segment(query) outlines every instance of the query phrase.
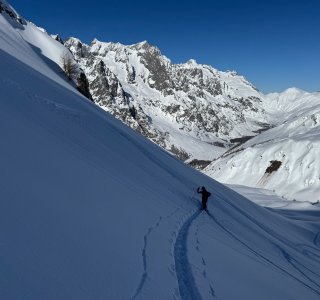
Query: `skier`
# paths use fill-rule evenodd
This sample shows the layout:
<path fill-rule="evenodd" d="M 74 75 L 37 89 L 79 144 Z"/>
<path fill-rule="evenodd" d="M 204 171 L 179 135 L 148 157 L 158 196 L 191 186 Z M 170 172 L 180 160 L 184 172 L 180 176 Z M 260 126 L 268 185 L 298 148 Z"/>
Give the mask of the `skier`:
<path fill-rule="evenodd" d="M 207 203 L 209 196 L 210 198 L 211 193 L 206 190 L 204 186 L 200 187 L 202 188 L 198 187 L 197 189 L 197 193 L 202 194 L 202 208 L 203 210 L 207 210 Z"/>

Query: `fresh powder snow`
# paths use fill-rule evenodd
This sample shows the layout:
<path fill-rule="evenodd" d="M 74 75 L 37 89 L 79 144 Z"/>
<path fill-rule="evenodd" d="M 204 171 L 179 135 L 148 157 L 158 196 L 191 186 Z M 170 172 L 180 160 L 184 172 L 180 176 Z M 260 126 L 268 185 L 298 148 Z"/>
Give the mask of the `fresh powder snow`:
<path fill-rule="evenodd" d="M 225 186 L 184 164 L 92 103 L 73 88 L 51 59 L 55 53 L 45 49 L 52 42 L 58 50 L 59 43 L 29 23 L 21 24 L 14 14 L 0 10 L 0 134 L 2 142 L 0 147 L 1 167 L 0 194 L 0 298 L 8 300 L 37 299 L 259 299 L 309 299 L 320 299 L 320 231 L 319 212 L 315 210 L 309 213 L 263 208 Z M 208 204 L 208 213 L 200 210 L 200 199 L 195 192 L 198 185 L 204 185 L 212 194 Z M 11 7 L 1 0 L 0 5 L 10 12 Z M 42 49 L 34 46 L 38 41 L 47 45 Z"/>

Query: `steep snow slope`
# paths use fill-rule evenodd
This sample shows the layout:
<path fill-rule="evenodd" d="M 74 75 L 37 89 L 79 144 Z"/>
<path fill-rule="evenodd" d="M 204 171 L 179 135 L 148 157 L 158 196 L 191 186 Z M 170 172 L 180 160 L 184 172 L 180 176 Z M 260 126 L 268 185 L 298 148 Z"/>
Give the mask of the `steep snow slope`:
<path fill-rule="evenodd" d="M 259 207 L 220 184 L 186 166 L 128 128 L 70 88 L 52 72 L 18 32 L 24 28 L 14 29 L 15 21 L 3 10 L 0 15 L 0 135 L 2 139 L 0 150 L 1 163 L 0 198 L 0 298 L 7 299 L 212 299 L 319 299 L 320 293 L 319 275 L 320 263 L 319 221 L 296 220 Z M 215 196 L 209 204 L 209 214 L 199 211 L 197 200 L 193 197 L 194 187 L 203 183 Z M 20 49 L 27 51 L 24 56 Z"/>
<path fill-rule="evenodd" d="M 289 89 L 283 93 L 267 95 L 264 101 L 265 108 L 269 113 L 270 121 L 276 126 L 260 134 L 238 147 L 231 150 L 215 161 L 204 170 L 205 173 L 222 182 L 265 188 L 273 190 L 278 194 L 292 200 L 315 202 L 320 200 L 320 167 L 319 163 L 320 133 L 319 129 L 320 121 L 320 93 L 309 93 L 295 89 Z M 277 166 L 278 161 L 278 168 L 273 168 Z"/>
<path fill-rule="evenodd" d="M 6 21 L 3 17 L 0 21 L 2 29 L 1 34 L 1 39 L 3 42 L 1 46 L 4 51 L 8 52 L 13 51 L 14 55 L 26 64 L 39 72 L 55 81 L 68 89 L 73 89 L 62 76 L 63 72 L 58 66 L 60 59 L 61 53 L 65 51 L 65 47 L 54 40 L 42 30 L 31 23 L 26 21 L 21 17 L 4 1 L 0 1 L 0 5 L 10 13 L 10 15 L 5 11 L 3 11 L 3 16 L 6 16 Z M 12 26 L 5 26 L 8 21 Z"/>
<path fill-rule="evenodd" d="M 80 92 L 90 99 L 92 98 L 88 90 L 88 83 L 84 73 L 76 64 L 71 53 L 69 51 L 61 42 L 58 37 L 53 38 L 47 34 L 45 30 L 25 20 L 12 8 L 6 2 L 2 1 L 0 10 L 7 16 L 7 19 L 13 27 L 2 33 L 2 37 L 7 43 L 7 45 L 3 45 L 7 50 L 9 45 L 14 46 L 15 54 L 21 59 L 25 60 L 25 63 L 31 66 L 46 76 L 48 76 L 58 83 L 64 85 L 66 88 L 71 89 L 77 88 Z M 63 62 L 62 59 L 63 56 L 68 58 L 75 66 L 75 72 L 73 80 L 68 80 L 62 69 Z M 23 42 L 15 40 L 16 44 L 14 45 L 13 41 L 14 37 L 18 37 L 22 38 Z M 29 57 L 26 61 L 25 57 Z"/>

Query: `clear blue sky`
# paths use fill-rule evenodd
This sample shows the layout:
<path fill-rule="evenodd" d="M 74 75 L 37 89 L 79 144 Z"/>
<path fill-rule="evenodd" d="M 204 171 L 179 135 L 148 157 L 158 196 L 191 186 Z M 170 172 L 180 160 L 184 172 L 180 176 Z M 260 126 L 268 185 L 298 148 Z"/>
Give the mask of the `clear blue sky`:
<path fill-rule="evenodd" d="M 43 27 L 50 33 L 58 33 L 64 38 L 71 36 L 77 37 L 88 43 L 95 37 L 102 41 L 112 41 L 130 44 L 146 40 L 160 48 L 161 52 L 176 63 L 184 62 L 193 57 L 200 63 L 210 64 L 221 70 L 234 70 L 243 75 L 263 92 L 280 91 L 293 86 L 312 91 L 320 91 L 320 0 L 291 1 L 287 0 L 213 0 L 209 1 L 197 0 L 191 2 L 185 1 L 115 0 L 111 1 L 85 0 L 72 1 L 64 0 L 47 1 L 35 0 L 8 0 L 24 17 Z"/>

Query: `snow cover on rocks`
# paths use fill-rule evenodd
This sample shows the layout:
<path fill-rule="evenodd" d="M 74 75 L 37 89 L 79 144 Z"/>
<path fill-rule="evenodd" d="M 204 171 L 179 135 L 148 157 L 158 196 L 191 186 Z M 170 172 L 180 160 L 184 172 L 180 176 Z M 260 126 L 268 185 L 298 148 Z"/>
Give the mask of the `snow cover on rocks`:
<path fill-rule="evenodd" d="M 254 131 L 261 129 L 261 125 L 264 121 L 264 111 L 261 107 L 261 94 L 243 77 L 238 75 L 234 72 L 221 72 L 210 66 L 197 64 L 193 59 L 184 64 L 174 64 L 155 47 L 145 41 L 137 44 L 126 46 L 119 43 L 101 42 L 96 39 L 92 41 L 91 45 L 87 45 L 76 38 L 70 38 L 65 43 L 66 47 L 70 49 L 79 65 L 85 72 L 89 81 L 91 93 L 96 103 L 133 128 L 184 160 L 188 159 L 211 160 L 224 152 L 231 138 L 236 138 L 248 135 L 254 135 Z M 254 121 L 259 118 L 259 122 Z"/>
<path fill-rule="evenodd" d="M 234 72 L 221 72 L 210 66 L 197 64 L 196 60 L 190 60 L 185 64 L 175 65 L 166 57 L 161 54 L 159 49 L 144 42 L 128 46 L 117 43 L 104 43 L 95 39 L 90 45 L 83 44 L 79 39 L 71 38 L 64 44 L 70 49 L 79 65 L 85 72 L 89 80 L 90 90 L 96 103 L 127 124 L 196 168 L 203 169 L 206 174 L 222 182 L 269 189 L 288 199 L 313 202 L 317 201 L 320 194 L 320 179 L 318 151 L 320 142 L 318 133 L 320 94 L 307 92 L 294 88 L 289 89 L 282 93 L 262 94 L 243 77 Z M 283 164 L 279 170 L 270 174 L 265 173 L 272 161 L 279 161 Z"/>

